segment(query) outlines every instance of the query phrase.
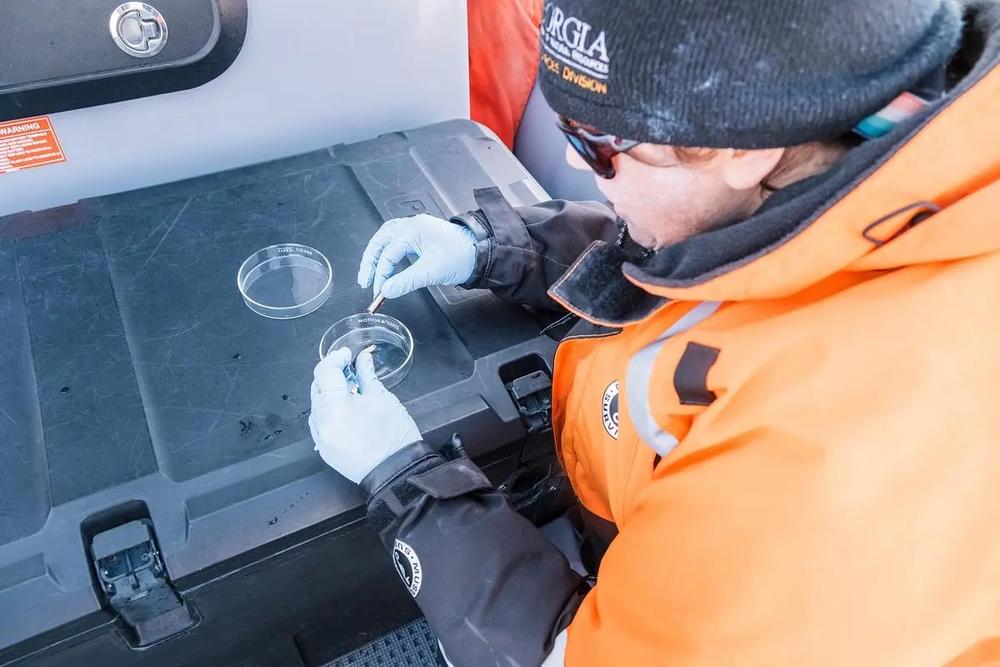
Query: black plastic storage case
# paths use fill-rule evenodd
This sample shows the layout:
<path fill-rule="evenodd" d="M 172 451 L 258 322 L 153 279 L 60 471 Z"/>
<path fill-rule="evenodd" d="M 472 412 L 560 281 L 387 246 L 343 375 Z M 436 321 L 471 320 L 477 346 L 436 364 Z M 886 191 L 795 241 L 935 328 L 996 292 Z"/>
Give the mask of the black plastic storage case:
<path fill-rule="evenodd" d="M 469 120 L 450 122 L 158 187 L 81 201 L 75 205 L 0 218 L 0 664 L 61 665 L 316 664 L 417 614 L 376 537 L 365 526 L 356 487 L 323 465 L 308 434 L 309 389 L 320 336 L 332 322 L 365 308 L 371 296 L 354 282 L 361 251 L 383 220 L 425 212 L 445 217 L 474 208 L 473 188 L 497 185 L 513 204 L 537 203 L 545 194 L 500 142 Z M 431 288 L 385 304 L 382 309 L 409 324 L 416 342 L 413 369 L 396 391 L 432 445 L 461 433 L 468 451 L 496 479 L 506 478 L 517 465 L 528 430 L 508 386 L 526 376 L 543 388 L 555 347 L 532 312 L 502 303 L 489 292 Z M 278 242 L 298 242 L 320 249 L 334 265 L 334 290 L 324 307 L 298 320 L 263 319 L 246 308 L 234 284 L 238 266 L 253 251 Z"/>

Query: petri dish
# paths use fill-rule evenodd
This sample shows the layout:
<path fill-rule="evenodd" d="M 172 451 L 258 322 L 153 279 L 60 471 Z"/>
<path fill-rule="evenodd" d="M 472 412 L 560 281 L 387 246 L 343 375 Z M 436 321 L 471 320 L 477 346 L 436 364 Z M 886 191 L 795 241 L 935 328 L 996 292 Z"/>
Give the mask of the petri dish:
<path fill-rule="evenodd" d="M 249 308 L 258 314 L 271 319 L 291 319 L 309 314 L 324 304 L 331 292 L 333 283 L 333 270 L 328 259 L 316 249 L 301 244 L 285 243 L 266 247 L 252 254 L 241 265 L 237 274 L 237 286 L 244 301 Z"/>
<path fill-rule="evenodd" d="M 350 349 L 354 358 L 366 347 L 374 346 L 372 353 L 376 375 L 387 388 L 391 388 L 403 380 L 412 365 L 413 351 L 413 339 L 409 330 L 402 322 L 391 316 L 379 313 L 374 314 L 365 312 L 346 317 L 333 324 L 322 336 L 319 347 L 319 355 L 322 360 L 330 351 L 346 347 Z"/>

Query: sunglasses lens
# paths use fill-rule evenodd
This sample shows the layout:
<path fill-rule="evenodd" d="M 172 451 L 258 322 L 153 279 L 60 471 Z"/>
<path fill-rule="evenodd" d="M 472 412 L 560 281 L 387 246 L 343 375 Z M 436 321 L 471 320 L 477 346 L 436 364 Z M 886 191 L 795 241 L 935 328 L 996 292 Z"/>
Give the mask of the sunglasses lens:
<path fill-rule="evenodd" d="M 590 165 L 593 170 L 600 176 L 606 179 L 612 179 L 615 175 L 615 169 L 612 158 L 617 155 L 617 151 L 610 150 L 602 146 L 596 146 L 594 161 Z"/>
<path fill-rule="evenodd" d="M 602 146 L 593 143 L 575 133 L 572 129 L 560 126 L 563 132 L 571 146 L 595 173 L 604 178 L 609 179 L 615 175 L 613 163 L 611 159 L 612 155 L 607 152 Z"/>
<path fill-rule="evenodd" d="M 590 145 L 584 140 L 576 136 L 570 135 L 566 137 L 575 151 L 589 161 L 593 160 L 595 158 L 595 154 Z"/>

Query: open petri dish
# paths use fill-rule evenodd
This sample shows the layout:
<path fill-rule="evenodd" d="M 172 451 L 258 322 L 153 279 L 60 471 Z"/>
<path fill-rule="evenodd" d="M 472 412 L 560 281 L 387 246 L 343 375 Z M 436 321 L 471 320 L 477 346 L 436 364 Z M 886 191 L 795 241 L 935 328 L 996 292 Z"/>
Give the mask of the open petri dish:
<path fill-rule="evenodd" d="M 247 306 L 258 314 L 271 319 L 290 319 L 307 315 L 323 305 L 331 293 L 333 282 L 333 270 L 329 261 L 322 253 L 308 246 L 292 243 L 285 243 L 266 247 L 249 256 L 240 266 L 237 276 L 237 286 Z"/>
<path fill-rule="evenodd" d="M 365 312 L 349 316 L 340 320 L 327 329 L 320 341 L 319 352 L 321 360 L 331 351 L 345 347 L 351 350 L 352 357 L 356 357 L 361 351 L 370 346 L 374 346 L 372 353 L 376 375 L 387 388 L 391 388 L 403 380 L 412 365 L 413 351 L 413 339 L 409 330 L 402 322 L 391 316 L 378 313 L 373 314 Z"/>

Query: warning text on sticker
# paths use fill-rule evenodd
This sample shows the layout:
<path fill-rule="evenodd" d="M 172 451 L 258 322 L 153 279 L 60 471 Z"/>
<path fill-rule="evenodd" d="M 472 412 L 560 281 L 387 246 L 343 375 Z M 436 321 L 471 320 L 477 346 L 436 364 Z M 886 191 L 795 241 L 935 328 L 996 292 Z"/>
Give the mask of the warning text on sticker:
<path fill-rule="evenodd" d="M 66 161 L 65 157 L 48 117 L 37 117 L 0 124 L 0 174 Z"/>
<path fill-rule="evenodd" d="M 33 122 L 31 123 L 24 123 L 17 125 L 2 127 L 0 127 L 0 136 L 4 136 L 36 130 L 41 130 L 43 126 L 38 122 Z"/>

